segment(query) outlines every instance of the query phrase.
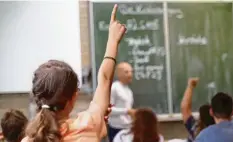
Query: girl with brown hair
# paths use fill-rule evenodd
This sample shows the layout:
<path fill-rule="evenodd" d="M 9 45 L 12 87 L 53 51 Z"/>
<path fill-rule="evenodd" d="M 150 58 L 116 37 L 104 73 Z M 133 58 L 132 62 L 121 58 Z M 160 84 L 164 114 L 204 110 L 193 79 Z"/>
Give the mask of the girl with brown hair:
<path fill-rule="evenodd" d="M 161 135 L 160 134 L 158 130 L 158 121 L 156 116 L 151 109 L 139 109 L 137 110 L 136 110 L 134 115 L 133 118 L 134 120 L 131 129 L 128 129 L 120 131 L 115 137 L 113 142 L 164 142 L 163 136 Z"/>
<path fill-rule="evenodd" d="M 104 116 L 108 108 L 110 99 L 110 92 L 114 71 L 118 47 L 119 43 L 125 32 L 126 28 L 116 20 L 117 5 L 115 5 L 113 10 L 109 27 L 109 35 L 104 59 L 100 67 L 98 75 L 98 84 L 92 101 L 87 111 L 79 113 L 77 117 L 73 119 L 69 118 L 69 115 L 73 108 L 78 96 L 78 78 L 76 74 L 70 66 L 64 62 L 55 60 L 51 60 L 43 64 L 35 71 L 33 81 L 32 94 L 37 105 L 38 109 L 37 115 L 27 128 L 26 133 L 26 137 L 21 141 L 26 142 L 58 142 L 62 141 L 67 142 L 99 142 L 106 134 L 106 130 Z"/>

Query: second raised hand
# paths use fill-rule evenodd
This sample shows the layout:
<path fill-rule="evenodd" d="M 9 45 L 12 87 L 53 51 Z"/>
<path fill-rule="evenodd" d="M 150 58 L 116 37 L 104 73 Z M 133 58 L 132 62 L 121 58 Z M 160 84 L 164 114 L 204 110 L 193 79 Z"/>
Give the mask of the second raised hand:
<path fill-rule="evenodd" d="M 189 87 L 195 88 L 197 85 L 199 80 L 200 79 L 196 77 L 194 78 L 190 78 L 188 82 Z"/>

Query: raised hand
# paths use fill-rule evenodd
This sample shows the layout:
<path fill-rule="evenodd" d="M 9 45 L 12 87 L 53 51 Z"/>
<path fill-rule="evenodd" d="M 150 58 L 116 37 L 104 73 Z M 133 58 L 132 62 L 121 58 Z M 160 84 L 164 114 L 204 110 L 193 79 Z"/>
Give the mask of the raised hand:
<path fill-rule="evenodd" d="M 114 5 L 114 6 L 111 16 L 109 28 L 109 37 L 108 37 L 110 41 L 114 41 L 118 43 L 119 43 L 123 36 L 124 36 L 126 29 L 126 27 L 117 20 L 116 21 L 117 5 Z"/>
<path fill-rule="evenodd" d="M 196 78 L 190 78 L 188 82 L 188 86 L 194 88 L 195 88 L 198 83 L 199 79 L 200 78 L 194 77 Z"/>

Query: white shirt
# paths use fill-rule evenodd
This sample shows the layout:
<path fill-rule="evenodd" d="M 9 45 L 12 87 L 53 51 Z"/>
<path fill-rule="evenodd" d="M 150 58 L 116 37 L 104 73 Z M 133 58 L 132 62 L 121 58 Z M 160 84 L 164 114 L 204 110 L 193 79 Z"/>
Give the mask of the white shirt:
<path fill-rule="evenodd" d="M 128 129 L 124 129 L 126 130 L 122 130 L 118 133 L 117 134 L 114 138 L 113 142 L 132 142 L 133 140 L 133 134 L 129 132 L 131 131 Z M 162 135 L 159 135 L 160 139 L 159 142 L 164 142 L 164 139 Z"/>
<path fill-rule="evenodd" d="M 111 93 L 111 104 L 113 104 L 112 111 L 109 118 L 109 125 L 114 128 L 122 129 L 129 128 L 131 124 L 132 121 L 130 116 L 126 112 L 130 109 L 132 109 L 133 103 L 133 93 L 130 88 L 126 85 L 122 84 L 120 81 L 116 81 L 112 84 Z"/>

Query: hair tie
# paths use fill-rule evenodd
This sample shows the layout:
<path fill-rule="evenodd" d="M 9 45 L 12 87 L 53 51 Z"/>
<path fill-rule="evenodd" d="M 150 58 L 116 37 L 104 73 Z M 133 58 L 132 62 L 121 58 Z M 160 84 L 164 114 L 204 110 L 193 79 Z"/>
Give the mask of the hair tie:
<path fill-rule="evenodd" d="M 41 108 L 50 109 L 50 106 L 44 104 L 44 106 L 43 104 Z"/>

